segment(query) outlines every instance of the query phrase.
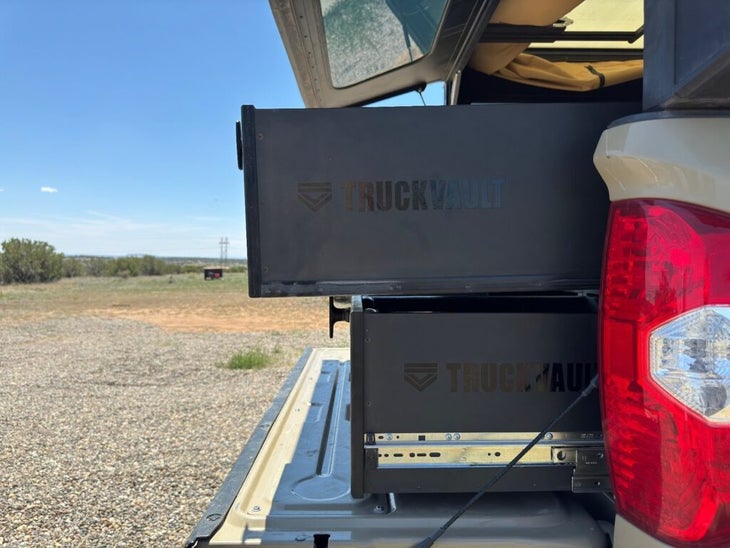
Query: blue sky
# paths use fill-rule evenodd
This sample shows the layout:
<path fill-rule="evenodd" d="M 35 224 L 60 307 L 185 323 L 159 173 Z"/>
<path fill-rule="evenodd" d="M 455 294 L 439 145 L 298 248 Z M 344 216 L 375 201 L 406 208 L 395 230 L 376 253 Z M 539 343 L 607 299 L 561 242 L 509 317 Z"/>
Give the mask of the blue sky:
<path fill-rule="evenodd" d="M 234 124 L 244 103 L 261 108 L 300 108 L 303 104 L 266 0 L 0 0 L 0 242 L 13 237 L 46 241 L 65 254 L 120 255 L 146 253 L 162 256 L 218 256 L 220 237 L 229 237 L 229 257 L 245 257 L 243 178 L 235 163 Z"/>

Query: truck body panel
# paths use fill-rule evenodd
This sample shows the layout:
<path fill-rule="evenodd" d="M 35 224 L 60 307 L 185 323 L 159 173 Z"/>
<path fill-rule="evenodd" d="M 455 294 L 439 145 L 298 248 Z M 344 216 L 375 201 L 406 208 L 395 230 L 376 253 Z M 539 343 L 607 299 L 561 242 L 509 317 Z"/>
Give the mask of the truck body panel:
<path fill-rule="evenodd" d="M 730 112 L 708 112 L 649 113 L 618 120 L 602 133 L 594 155 L 594 161 L 608 188 L 611 201 L 645 198 L 670 199 L 730 212 L 730 157 L 727 153 L 727 139 L 730 134 Z"/>

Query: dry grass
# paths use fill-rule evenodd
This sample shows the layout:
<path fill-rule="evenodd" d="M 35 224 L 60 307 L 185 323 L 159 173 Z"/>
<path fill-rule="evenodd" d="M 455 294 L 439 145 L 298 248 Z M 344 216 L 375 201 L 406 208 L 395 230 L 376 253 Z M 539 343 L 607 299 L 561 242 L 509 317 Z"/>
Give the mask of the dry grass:
<path fill-rule="evenodd" d="M 204 281 L 202 274 L 182 274 L 170 276 L 127 278 L 74 278 L 46 284 L 0 286 L 0 324 L 22 322 L 80 315 L 132 319 L 156 325 L 167 330 L 187 332 L 252 332 L 327 331 L 327 300 L 323 297 L 250 299 L 247 295 L 247 278 L 245 274 L 227 274 L 223 280 Z M 340 324 L 339 330 L 347 330 Z"/>
<path fill-rule="evenodd" d="M 169 332 L 192 333 L 237 333 L 254 335 L 259 349 L 271 355 L 273 367 L 289 367 L 296 363 L 305 348 L 312 346 L 349 346 L 349 325 L 337 323 L 334 339 L 327 338 L 328 320 L 327 297 L 250 299 L 248 295 L 246 274 L 226 274 L 223 280 L 204 281 L 202 273 L 128 278 L 95 278 L 87 277 L 64 279 L 54 283 L 0 286 L 0 327 L 47 320 L 80 317 L 119 318 L 137 321 L 157 326 Z"/>

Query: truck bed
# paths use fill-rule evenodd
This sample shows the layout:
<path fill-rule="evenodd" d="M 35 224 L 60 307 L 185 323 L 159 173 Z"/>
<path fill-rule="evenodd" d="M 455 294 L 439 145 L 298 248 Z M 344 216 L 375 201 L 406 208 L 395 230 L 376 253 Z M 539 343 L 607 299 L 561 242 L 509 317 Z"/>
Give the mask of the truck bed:
<path fill-rule="evenodd" d="M 187 547 L 260 545 L 265 546 L 411 546 L 430 534 L 472 496 L 468 494 L 384 494 L 355 499 L 350 494 L 350 373 L 349 348 L 309 349 L 303 356 L 247 444 L 222 487 L 188 540 Z M 562 546 L 598 547 L 610 545 L 605 519 L 610 519 L 609 502 L 604 494 L 582 495 L 567 493 L 540 492 L 536 493 L 488 493 L 458 520 L 435 545 L 440 547 L 475 546 Z"/>

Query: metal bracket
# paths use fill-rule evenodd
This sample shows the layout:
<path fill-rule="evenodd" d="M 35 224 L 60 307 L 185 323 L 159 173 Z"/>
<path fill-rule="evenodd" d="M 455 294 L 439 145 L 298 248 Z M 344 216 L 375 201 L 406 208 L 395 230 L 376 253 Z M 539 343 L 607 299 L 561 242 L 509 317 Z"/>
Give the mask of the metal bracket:
<path fill-rule="evenodd" d="M 571 486 L 571 490 L 576 493 L 610 491 L 610 485 L 604 447 L 552 447 L 554 463 L 569 463 L 575 465 Z"/>
<path fill-rule="evenodd" d="M 334 331 L 334 325 L 338 322 L 342 321 L 349 322 L 350 320 L 351 305 L 348 297 L 335 297 L 329 296 L 329 337 L 333 339 Z"/>

